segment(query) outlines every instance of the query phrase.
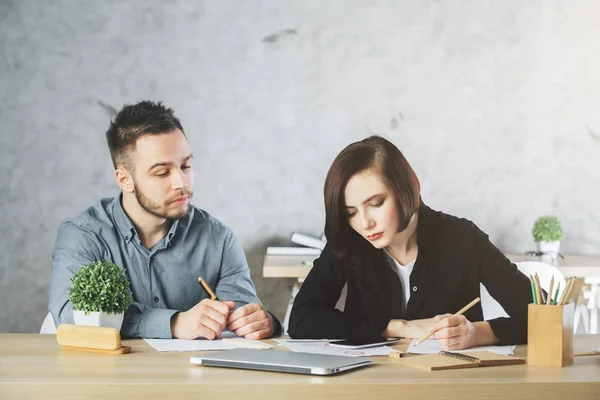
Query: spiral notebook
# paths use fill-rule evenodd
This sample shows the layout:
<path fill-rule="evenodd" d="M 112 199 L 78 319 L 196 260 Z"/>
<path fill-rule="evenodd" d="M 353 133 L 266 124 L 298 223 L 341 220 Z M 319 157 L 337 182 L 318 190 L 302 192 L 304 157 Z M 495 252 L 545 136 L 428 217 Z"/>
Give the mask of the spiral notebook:
<path fill-rule="evenodd" d="M 395 359 L 402 364 L 416 368 L 429 371 L 466 368 L 507 365 L 524 364 L 526 359 L 513 356 L 500 355 L 489 351 L 479 351 L 469 352 L 468 354 L 442 351 L 438 354 L 431 354 L 414 356 L 402 357 L 403 353 L 391 353 L 389 357 Z"/>

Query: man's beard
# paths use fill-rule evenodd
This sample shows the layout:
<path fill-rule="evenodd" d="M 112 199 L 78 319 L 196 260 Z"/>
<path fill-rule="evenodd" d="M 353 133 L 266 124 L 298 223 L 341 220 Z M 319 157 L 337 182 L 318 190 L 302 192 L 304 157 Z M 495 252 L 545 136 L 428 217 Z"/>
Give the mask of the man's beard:
<path fill-rule="evenodd" d="M 184 218 L 189 213 L 189 203 L 183 208 L 169 212 L 166 210 L 166 206 L 178 197 L 186 195 L 191 199 L 194 192 L 183 189 L 177 194 L 165 202 L 164 207 L 158 204 L 146 197 L 134 181 L 134 192 L 137 200 L 141 207 L 147 212 L 160 218 L 164 218 L 170 220 L 178 220 Z"/>

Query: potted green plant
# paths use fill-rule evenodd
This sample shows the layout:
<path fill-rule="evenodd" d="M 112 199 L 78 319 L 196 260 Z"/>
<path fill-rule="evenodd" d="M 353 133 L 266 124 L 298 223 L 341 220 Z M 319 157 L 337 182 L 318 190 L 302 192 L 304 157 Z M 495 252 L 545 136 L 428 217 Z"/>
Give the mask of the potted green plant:
<path fill-rule="evenodd" d="M 74 320 L 76 325 L 86 325 L 112 327 L 120 331 L 124 314 L 130 303 L 131 293 L 129 286 L 129 280 L 124 269 L 116 265 L 111 260 L 103 260 L 89 263 L 77 271 L 71 279 L 71 286 L 68 292 L 69 299 L 73 307 Z"/>
<path fill-rule="evenodd" d="M 560 241 L 563 237 L 563 232 L 559 221 L 556 216 L 549 215 L 540 217 L 537 219 L 533 227 L 532 231 L 534 239 L 537 243 L 538 251 L 548 253 L 558 253 L 560 248 Z"/>

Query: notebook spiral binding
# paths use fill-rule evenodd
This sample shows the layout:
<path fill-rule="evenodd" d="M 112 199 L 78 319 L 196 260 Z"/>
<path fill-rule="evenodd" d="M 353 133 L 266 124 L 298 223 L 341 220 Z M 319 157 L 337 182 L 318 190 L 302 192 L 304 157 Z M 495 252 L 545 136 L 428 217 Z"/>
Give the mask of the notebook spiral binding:
<path fill-rule="evenodd" d="M 464 361 L 471 362 L 479 362 L 478 358 L 466 355 L 467 354 L 456 353 L 445 351 L 440 351 L 440 353 L 439 354 Z"/>

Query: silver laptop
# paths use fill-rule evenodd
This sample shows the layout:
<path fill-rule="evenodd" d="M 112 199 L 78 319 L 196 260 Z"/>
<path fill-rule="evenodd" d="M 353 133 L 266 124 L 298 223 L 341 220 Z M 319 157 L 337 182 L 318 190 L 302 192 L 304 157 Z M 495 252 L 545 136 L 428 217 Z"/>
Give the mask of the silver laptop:
<path fill-rule="evenodd" d="M 272 350 L 248 349 L 236 349 L 195 356 L 190 358 L 190 363 L 200 365 L 282 372 L 318 375 L 329 375 L 368 365 L 373 361 L 369 358 L 328 355 Z"/>

